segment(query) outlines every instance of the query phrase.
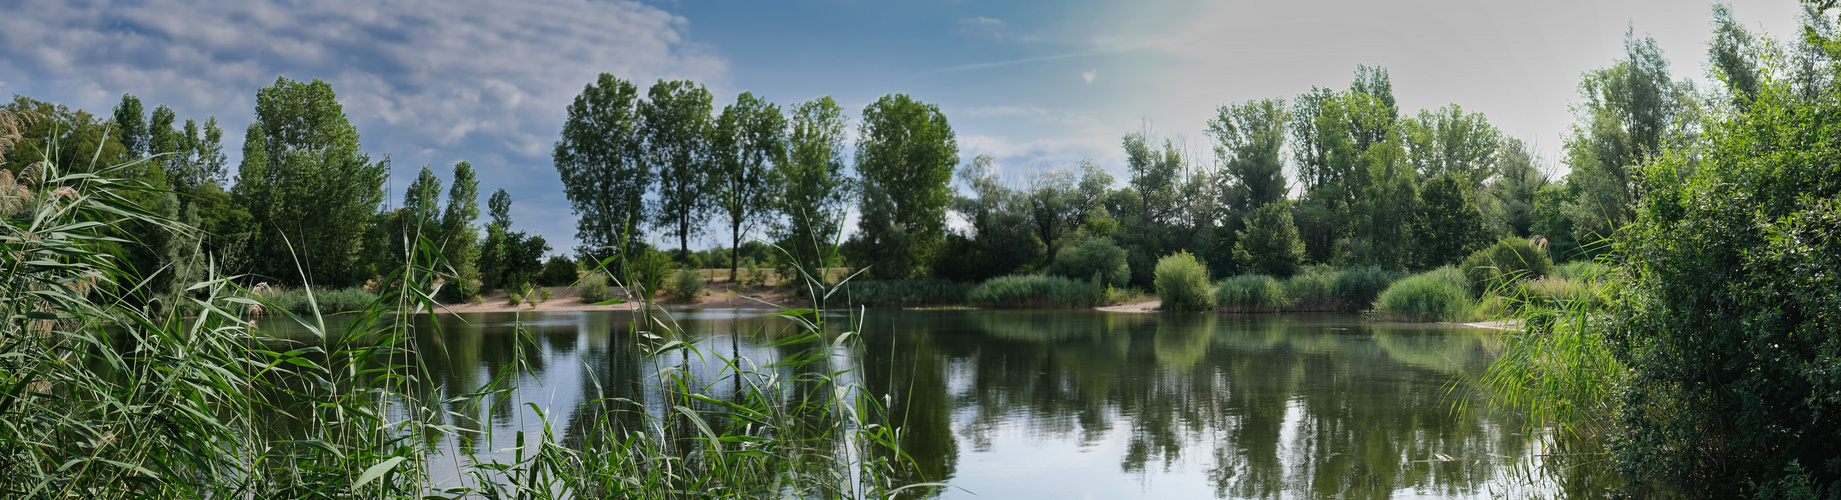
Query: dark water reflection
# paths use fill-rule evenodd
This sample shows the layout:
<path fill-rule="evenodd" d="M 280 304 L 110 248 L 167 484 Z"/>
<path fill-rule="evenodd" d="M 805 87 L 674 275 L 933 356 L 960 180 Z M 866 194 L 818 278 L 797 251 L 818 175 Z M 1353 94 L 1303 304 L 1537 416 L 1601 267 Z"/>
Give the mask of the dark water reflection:
<path fill-rule="evenodd" d="M 1472 392 L 1466 381 L 1481 373 L 1496 347 L 1492 335 L 1477 330 L 1364 324 L 1350 315 L 1139 315 L 1073 311 L 870 311 L 863 319 L 864 347 L 861 359 L 836 359 L 828 369 L 853 368 L 905 426 L 904 445 L 927 480 L 945 480 L 957 488 L 942 495 L 953 498 L 1438 498 L 1548 495 L 1517 475 L 1514 464 L 1533 453 L 1531 439 L 1483 408 L 1455 404 Z M 442 333 L 422 336 L 423 358 L 434 378 L 422 387 L 423 404 L 444 405 L 448 424 L 483 431 L 504 447 L 515 430 L 537 431 L 543 423 L 522 405 L 535 402 L 559 433 L 579 440 L 579 428 L 611 410 L 587 402 L 614 396 L 659 406 L 656 371 L 671 365 L 717 379 L 716 369 L 682 353 L 646 358 L 630 330 L 628 312 L 524 314 L 533 342 L 518 345 L 509 314 L 475 314 L 441 319 Z M 787 347 L 758 347 L 789 328 L 784 320 L 752 316 L 762 311 L 722 310 L 675 314 L 676 321 L 710 352 L 728 355 L 731 348 L 760 363 L 790 355 Z M 517 391 L 484 405 L 454 402 L 498 377 L 517 377 Z M 489 455 L 497 448 L 481 441 L 447 444 Z"/>

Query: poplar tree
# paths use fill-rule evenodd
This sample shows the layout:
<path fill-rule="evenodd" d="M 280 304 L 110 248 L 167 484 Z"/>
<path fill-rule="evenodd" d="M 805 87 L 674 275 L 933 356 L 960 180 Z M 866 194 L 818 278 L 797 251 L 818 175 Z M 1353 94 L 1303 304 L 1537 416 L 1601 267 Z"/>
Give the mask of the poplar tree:
<path fill-rule="evenodd" d="M 786 120 L 777 106 L 744 91 L 735 104 L 725 107 L 717 121 L 714 146 L 716 168 L 711 182 L 719 210 L 728 224 L 731 236 L 730 255 L 730 281 L 737 279 L 739 247 L 743 236 L 757 223 L 764 219 L 771 207 L 777 185 L 769 181 L 770 169 L 786 161 Z"/>
<path fill-rule="evenodd" d="M 711 174 L 714 169 L 709 142 L 711 131 L 712 96 L 703 86 L 687 80 L 669 81 L 660 80 L 649 89 L 647 102 L 640 105 L 642 117 L 641 128 L 644 141 L 644 161 L 656 168 L 658 183 L 655 220 L 667 235 L 675 236 L 679 244 L 679 260 L 688 260 L 688 240 L 702 232 L 712 204 L 709 194 Z"/>
<path fill-rule="evenodd" d="M 815 273 L 830 266 L 834 243 L 840 232 L 852 187 L 846 171 L 845 129 L 847 122 L 843 109 L 831 97 L 826 96 L 792 106 L 786 146 L 787 160 L 776 164 L 772 172 L 772 182 L 779 187 L 775 208 L 781 218 L 772 230 L 773 236 L 787 252 L 794 266 Z"/>
<path fill-rule="evenodd" d="M 577 96 L 568 108 L 560 139 L 554 146 L 553 160 L 577 220 L 577 238 L 582 244 L 576 249 L 583 261 L 598 262 L 618 250 L 630 249 L 638 238 L 636 229 L 646 220 L 643 197 L 652 182 L 650 168 L 640 157 L 639 114 L 637 88 L 631 83 L 603 72 Z"/>
<path fill-rule="evenodd" d="M 946 210 L 953 197 L 949 184 L 958 163 L 958 147 L 952 128 L 938 106 L 921 102 L 899 93 L 883 96 L 862 111 L 856 161 L 863 186 L 858 234 L 849 246 L 853 259 L 862 265 L 873 266 L 872 274 L 884 278 L 905 278 L 914 274 L 944 239 Z"/>

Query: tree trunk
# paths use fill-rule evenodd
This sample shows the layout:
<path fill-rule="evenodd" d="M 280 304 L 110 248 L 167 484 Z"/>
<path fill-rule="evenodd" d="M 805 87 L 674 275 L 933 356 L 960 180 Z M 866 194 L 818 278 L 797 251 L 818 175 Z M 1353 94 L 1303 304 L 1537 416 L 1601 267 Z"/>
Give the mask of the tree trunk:
<path fill-rule="evenodd" d="M 740 224 L 738 218 L 732 222 L 732 235 L 730 281 L 732 288 L 737 282 L 738 256 L 738 252 L 740 237 L 739 230 Z"/>

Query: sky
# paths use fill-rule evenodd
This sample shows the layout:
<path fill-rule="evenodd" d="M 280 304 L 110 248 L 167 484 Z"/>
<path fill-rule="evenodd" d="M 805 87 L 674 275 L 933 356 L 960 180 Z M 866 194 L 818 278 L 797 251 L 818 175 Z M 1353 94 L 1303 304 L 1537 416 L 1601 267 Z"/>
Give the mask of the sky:
<path fill-rule="evenodd" d="M 575 246 L 574 220 L 550 156 L 569 102 L 602 71 L 646 86 L 660 79 L 690 79 L 707 85 L 722 106 L 746 90 L 784 106 L 830 95 L 854 115 L 883 94 L 903 93 L 940 107 L 956 132 L 963 164 L 980 153 L 993 156 L 1003 179 L 1021 185 L 1031 172 L 1071 167 L 1085 157 L 1121 174 L 1121 136 L 1138 130 L 1175 141 L 1199 161 L 1213 161 L 1212 145 L 1202 132 L 1220 105 L 1262 98 L 1290 98 L 1315 86 L 1345 89 L 1357 63 L 1387 68 L 1403 114 L 1455 103 L 1535 146 L 1556 175 L 1565 171 L 1553 158 L 1569 126 L 1580 72 L 1611 65 L 1622 53 L 1626 28 L 1658 40 L 1677 75 L 1710 86 L 1705 63 L 1711 4 L 1657 0 L 1600 1 L 1348 0 L 1305 2 L 1172 0 L 1154 1 L 790 0 L 786 1 L 414 0 L 240 0 L 44 1 L 0 0 L 0 96 L 22 95 L 106 115 L 127 92 L 151 107 L 166 103 L 182 117 L 217 117 L 234 166 L 257 90 L 281 77 L 330 82 L 372 157 L 392 156 L 392 201 L 426 163 L 446 181 L 455 162 L 468 161 L 479 171 L 481 196 L 503 187 L 513 196 L 514 229 L 540 233 L 560 255 Z M 1783 38 L 1794 36 L 1799 5 L 1791 0 L 1746 0 L 1732 3 L 1735 17 L 1755 31 Z M 700 248 L 728 240 L 714 222 Z"/>

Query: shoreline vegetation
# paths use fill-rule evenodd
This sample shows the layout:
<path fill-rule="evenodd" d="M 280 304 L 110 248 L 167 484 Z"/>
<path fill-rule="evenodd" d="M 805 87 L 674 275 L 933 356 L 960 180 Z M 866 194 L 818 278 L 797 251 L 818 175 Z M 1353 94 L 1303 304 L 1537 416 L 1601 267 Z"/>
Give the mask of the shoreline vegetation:
<path fill-rule="evenodd" d="M 1358 312 L 1375 321 L 1497 325 L 1502 352 L 1476 382 L 1556 451 L 1537 465 L 1571 491 L 1631 497 L 1841 498 L 1841 205 L 1841 22 L 1835 1 L 1805 0 L 1799 34 L 1780 40 L 1752 32 L 1715 3 L 1707 89 L 1675 76 L 1656 41 L 1629 28 L 1619 60 L 1581 74 L 1575 124 L 1560 146 L 1566 174 L 1553 179 L 1537 150 L 1456 104 L 1411 113 L 1399 108 L 1387 69 L 1359 64 L 1347 86 L 1224 104 L 1206 124 L 1213 158 L 1147 130 L 1121 136 L 1123 166 L 1087 160 L 1007 180 L 991 155 L 961 161 L 957 138 L 941 106 L 890 93 L 851 117 L 829 96 L 781 107 L 745 92 L 725 107 L 696 81 L 659 81 L 648 88 L 602 73 L 571 102 L 552 159 L 577 220 L 578 247 L 558 253 L 541 236 L 513 230 L 510 193 L 498 188 L 481 208 L 480 175 L 461 161 L 445 179 L 425 165 L 396 204 L 387 201 L 388 160 L 373 161 L 328 83 L 280 78 L 260 89 L 233 178 L 215 117 L 199 122 L 125 94 L 113 113 L 95 114 L 18 95 L 0 109 L 0 288 L 0 423 L 0 496 L 23 498 L 437 497 L 441 496 L 683 498 L 700 491 L 884 498 L 939 486 L 902 461 L 900 430 L 865 386 L 827 365 L 830 352 L 855 352 L 857 332 L 834 336 L 804 303 L 862 312 L 854 307 L 1131 308 L 1207 313 Z M 427 473 L 435 436 L 471 440 L 436 407 L 417 404 L 416 327 L 399 311 L 552 309 L 702 303 L 724 289 L 782 304 L 788 342 L 813 351 L 792 380 L 711 352 L 723 375 L 770 380 L 723 397 L 681 369 L 659 380 L 657 401 L 606 400 L 589 436 L 525 435 L 511 461 L 465 456 L 466 491 L 437 487 Z M 636 353 L 692 356 L 667 323 L 648 316 L 627 326 Z M 313 342 L 264 338 L 251 319 L 256 312 L 312 330 Z M 452 405 L 487 405 L 519 381 L 515 367 Z M 724 229 L 730 246 L 692 252 L 690 242 Z M 351 311 L 344 330 L 326 329 L 323 314 Z M 283 408 L 286 419 L 257 416 L 259 407 Z M 1568 472 L 1609 469 L 1614 478 Z"/>

